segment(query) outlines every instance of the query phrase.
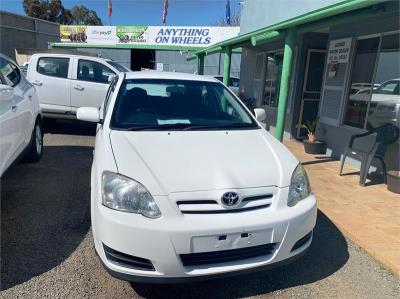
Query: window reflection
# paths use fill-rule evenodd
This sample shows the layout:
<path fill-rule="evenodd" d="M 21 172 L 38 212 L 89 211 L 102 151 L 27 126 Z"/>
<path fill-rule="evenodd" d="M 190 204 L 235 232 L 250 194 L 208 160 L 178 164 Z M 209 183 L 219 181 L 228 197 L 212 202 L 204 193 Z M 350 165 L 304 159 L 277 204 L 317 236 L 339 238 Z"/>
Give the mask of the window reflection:
<path fill-rule="evenodd" d="M 283 57 L 283 53 L 279 52 L 271 52 L 273 53 L 268 53 L 267 58 L 266 72 L 264 81 L 263 96 L 263 100 L 262 105 L 273 107 L 278 107 L 278 100 L 280 85 L 280 81 L 282 69 Z"/>
<path fill-rule="evenodd" d="M 375 83 L 380 85 L 373 90 L 368 115 L 367 129 L 375 128 L 387 124 L 391 124 L 400 126 L 399 114 L 400 100 L 400 92 L 399 88 L 400 80 L 400 61 L 399 38 L 399 34 L 395 34 L 382 37 L 381 47 L 378 59 L 375 78 Z"/>
<path fill-rule="evenodd" d="M 382 38 L 378 37 L 358 41 L 355 60 L 353 68 L 352 81 L 346 111 L 345 120 L 345 124 L 361 128 L 370 129 L 378 127 L 387 124 L 393 124 L 400 127 L 400 59 L 399 34 L 393 34 L 391 35 L 384 35 Z"/>

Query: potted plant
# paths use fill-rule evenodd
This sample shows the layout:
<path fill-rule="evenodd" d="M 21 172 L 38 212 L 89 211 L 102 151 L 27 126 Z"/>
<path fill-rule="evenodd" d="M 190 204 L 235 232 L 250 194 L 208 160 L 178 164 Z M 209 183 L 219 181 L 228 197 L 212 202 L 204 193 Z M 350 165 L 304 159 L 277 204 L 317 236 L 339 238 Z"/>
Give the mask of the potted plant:
<path fill-rule="evenodd" d="M 387 172 L 387 189 L 392 192 L 400 194 L 400 171 L 399 171 L 392 170 Z"/>
<path fill-rule="evenodd" d="M 312 121 L 309 120 L 302 124 L 297 125 L 298 128 L 302 128 L 307 130 L 307 133 L 308 139 L 303 140 L 304 148 L 306 153 L 311 154 L 325 154 L 326 152 L 326 143 L 323 141 L 317 140 L 315 136 L 315 132 L 317 127 L 318 119 L 318 118 Z"/>

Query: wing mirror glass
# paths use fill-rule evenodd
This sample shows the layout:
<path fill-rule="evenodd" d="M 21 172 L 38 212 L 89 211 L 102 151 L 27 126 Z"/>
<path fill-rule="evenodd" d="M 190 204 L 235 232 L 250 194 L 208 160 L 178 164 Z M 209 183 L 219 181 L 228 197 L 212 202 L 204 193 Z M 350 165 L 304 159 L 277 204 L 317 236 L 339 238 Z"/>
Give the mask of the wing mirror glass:
<path fill-rule="evenodd" d="M 97 123 L 101 123 L 100 112 L 98 108 L 90 107 L 79 107 L 77 111 L 77 117 L 79 120 Z"/>
<path fill-rule="evenodd" d="M 12 100 L 13 98 L 14 92 L 14 88 L 8 85 L 0 84 L 0 101 Z"/>
<path fill-rule="evenodd" d="M 264 122 L 266 119 L 266 114 L 265 110 L 260 108 L 255 108 L 257 109 L 254 109 L 255 116 L 257 121 L 260 122 Z"/>

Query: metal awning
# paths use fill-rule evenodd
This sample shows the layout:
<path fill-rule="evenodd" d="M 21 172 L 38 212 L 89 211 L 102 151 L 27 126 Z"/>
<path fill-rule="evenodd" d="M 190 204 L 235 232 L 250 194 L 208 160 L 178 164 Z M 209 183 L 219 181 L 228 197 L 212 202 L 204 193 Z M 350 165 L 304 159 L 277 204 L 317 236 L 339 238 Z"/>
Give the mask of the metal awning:
<path fill-rule="evenodd" d="M 334 25 L 338 23 L 347 21 L 351 19 L 371 16 L 376 10 L 374 6 L 390 0 L 347 0 L 309 12 L 304 14 L 275 24 L 223 41 L 201 50 L 195 51 L 187 57 L 187 61 L 195 59 L 200 55 L 209 55 L 213 53 L 220 52 L 226 47 L 236 48 L 241 47 L 246 44 L 255 46 L 260 43 L 284 37 L 286 30 L 295 26 L 298 33 L 302 33 L 315 30 Z M 338 18 L 336 15 L 349 13 Z"/>

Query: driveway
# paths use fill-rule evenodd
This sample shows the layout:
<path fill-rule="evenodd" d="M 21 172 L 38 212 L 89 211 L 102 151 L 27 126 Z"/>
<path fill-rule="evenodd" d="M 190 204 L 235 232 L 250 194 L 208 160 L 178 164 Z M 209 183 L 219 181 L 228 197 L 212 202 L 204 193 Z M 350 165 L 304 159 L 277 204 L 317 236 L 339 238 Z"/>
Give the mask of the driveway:
<path fill-rule="evenodd" d="M 61 122 L 46 127 L 45 144 L 45 152 L 42 161 L 36 164 L 17 164 L 10 168 L 3 178 L 1 184 L 1 298 L 38 298 L 49 297 L 90 298 L 94 297 L 107 298 L 182 298 L 234 298 L 238 297 L 321 298 L 400 298 L 399 278 L 381 268 L 377 262 L 356 245 L 343 236 L 322 212 L 319 212 L 313 243 L 308 253 L 300 260 L 283 268 L 236 277 L 199 283 L 161 286 L 136 284 L 120 281 L 110 277 L 102 267 L 94 251 L 90 226 L 90 170 L 94 140 L 95 127 L 73 122 Z"/>

